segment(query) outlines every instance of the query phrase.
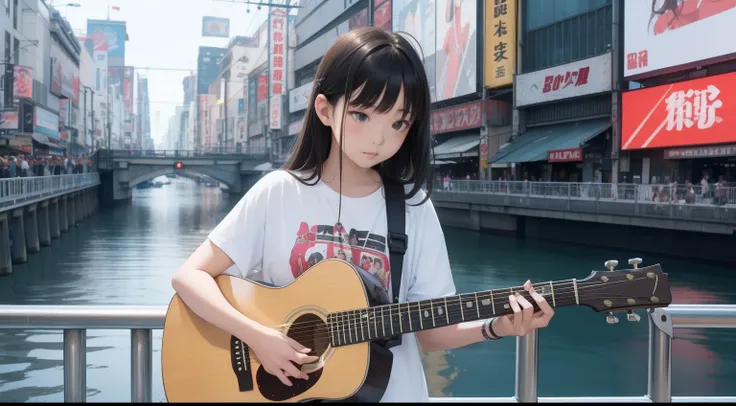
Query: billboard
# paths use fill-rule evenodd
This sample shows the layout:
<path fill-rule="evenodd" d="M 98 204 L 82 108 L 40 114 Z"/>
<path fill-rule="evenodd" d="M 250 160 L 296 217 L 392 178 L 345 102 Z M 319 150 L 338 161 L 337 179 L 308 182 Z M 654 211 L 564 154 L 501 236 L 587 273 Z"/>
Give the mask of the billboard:
<path fill-rule="evenodd" d="M 464 0 L 436 0 L 431 4 L 436 4 L 436 33 L 435 50 L 436 90 L 437 100 L 444 100 L 476 92 L 477 84 L 476 80 L 477 68 L 476 59 L 477 55 L 476 40 L 477 2 Z"/>
<path fill-rule="evenodd" d="M 732 0 L 715 1 L 699 0 L 666 1 L 658 0 L 627 0 L 624 5 L 625 10 L 624 23 L 624 77 L 633 77 L 673 67 L 681 66 L 736 53 L 736 42 L 726 39 L 736 37 L 736 3 Z"/>
<path fill-rule="evenodd" d="M 736 73 L 725 74 L 626 92 L 622 94 L 622 150 L 716 144 L 736 141 Z"/>
<path fill-rule="evenodd" d="M 380 28 L 390 31 L 392 28 L 392 23 L 391 19 L 392 15 L 391 11 L 392 5 L 392 0 L 375 0 L 374 13 L 374 26 Z"/>
<path fill-rule="evenodd" d="M 26 98 L 33 98 L 33 73 L 32 68 L 23 66 L 15 65 L 14 68 L 13 96 L 15 99 Z"/>
<path fill-rule="evenodd" d="M 225 18 L 216 17 L 208 16 L 203 16 L 202 27 L 202 37 L 218 37 L 229 38 L 229 19 Z"/>
<path fill-rule="evenodd" d="M 432 101 L 437 101 L 436 88 L 435 59 L 435 48 L 436 38 L 435 31 L 436 27 L 435 20 L 435 11 L 434 2 L 427 0 L 392 0 L 392 23 L 394 32 L 403 32 L 415 47 L 420 56 L 424 61 L 424 65 L 430 88 L 430 92 Z"/>
<path fill-rule="evenodd" d="M 101 50 L 105 46 L 107 47 L 108 57 L 115 57 L 124 58 L 125 54 L 125 42 L 127 38 L 126 26 L 125 22 L 120 21 L 98 20 L 88 20 L 86 37 L 92 39 L 95 50 Z"/>
<path fill-rule="evenodd" d="M 611 78 L 612 59 L 610 52 L 598 56 L 517 76 L 514 94 L 516 106 L 518 107 L 611 91 L 612 87 Z"/>
<path fill-rule="evenodd" d="M 485 0 L 485 27 L 486 48 L 484 52 L 484 87 L 494 88 L 512 85 L 516 62 L 516 36 L 517 32 L 516 25 L 517 18 L 516 1 Z"/>

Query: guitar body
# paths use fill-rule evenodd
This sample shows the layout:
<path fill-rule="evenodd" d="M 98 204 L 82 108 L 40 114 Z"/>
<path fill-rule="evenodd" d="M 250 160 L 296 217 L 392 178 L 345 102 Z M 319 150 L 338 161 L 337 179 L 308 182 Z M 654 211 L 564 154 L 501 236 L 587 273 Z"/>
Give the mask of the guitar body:
<path fill-rule="evenodd" d="M 309 376 L 308 380 L 290 378 L 293 385 L 289 387 L 263 369 L 252 351 L 237 338 L 207 322 L 190 310 L 178 295 L 173 296 L 167 312 L 162 341 L 162 369 L 164 389 L 169 402 L 225 402 L 330 401 L 379 402 L 387 386 L 392 367 L 392 352 L 373 341 L 337 347 L 330 346 L 327 319 L 329 313 L 384 304 L 387 299 L 384 289 L 375 289 L 377 280 L 372 279 L 370 275 L 342 260 L 330 259 L 313 266 L 289 285 L 282 287 L 272 287 L 252 281 L 226 275 L 217 276 L 216 282 L 228 302 L 246 316 L 266 326 L 276 328 L 312 350 L 311 355 L 321 356 L 315 363 L 302 366 Z"/>

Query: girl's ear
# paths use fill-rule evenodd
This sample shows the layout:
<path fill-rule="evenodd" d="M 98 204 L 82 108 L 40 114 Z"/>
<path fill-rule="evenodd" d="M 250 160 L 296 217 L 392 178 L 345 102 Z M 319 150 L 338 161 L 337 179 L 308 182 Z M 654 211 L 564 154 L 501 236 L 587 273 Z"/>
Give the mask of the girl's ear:
<path fill-rule="evenodd" d="M 318 117 L 325 127 L 331 127 L 333 114 L 333 108 L 327 99 L 323 94 L 319 94 L 315 99 L 314 107 L 315 111 Z"/>

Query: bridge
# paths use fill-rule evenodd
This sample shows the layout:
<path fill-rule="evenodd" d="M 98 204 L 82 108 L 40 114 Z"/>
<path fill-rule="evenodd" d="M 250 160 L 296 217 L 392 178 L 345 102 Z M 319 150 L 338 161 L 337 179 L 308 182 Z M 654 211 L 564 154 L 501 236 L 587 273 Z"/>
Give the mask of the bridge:
<path fill-rule="evenodd" d="M 169 150 L 151 150 L 137 151 L 100 149 L 92 157 L 96 170 L 100 173 L 101 191 L 101 205 L 106 206 L 131 199 L 134 187 L 141 183 L 171 173 L 186 173 L 196 175 L 206 175 L 225 185 L 230 193 L 242 194 L 265 172 L 272 168 L 266 150 L 243 152 L 232 150 L 211 151 Z"/>
<path fill-rule="evenodd" d="M 431 196 L 442 225 L 479 231 L 486 230 L 512 235 L 536 237 L 560 241 L 598 245 L 596 241 L 606 241 L 605 245 L 625 249 L 640 249 L 644 251 L 678 255 L 684 252 L 709 260 L 736 262 L 736 255 L 732 255 L 732 244 L 736 243 L 736 187 L 725 187 L 710 197 L 703 198 L 698 186 L 694 187 L 696 198 L 694 202 L 684 202 L 685 186 L 625 184 L 484 181 L 477 180 L 452 180 L 447 188 L 437 183 Z"/>

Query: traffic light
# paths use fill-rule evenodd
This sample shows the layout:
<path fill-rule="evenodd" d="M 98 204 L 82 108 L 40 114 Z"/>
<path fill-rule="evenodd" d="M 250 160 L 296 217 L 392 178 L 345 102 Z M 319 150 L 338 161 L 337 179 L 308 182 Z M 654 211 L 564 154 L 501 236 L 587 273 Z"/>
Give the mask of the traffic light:
<path fill-rule="evenodd" d="M 178 170 L 183 169 L 183 163 L 181 161 L 177 161 L 174 166 L 174 169 Z"/>

